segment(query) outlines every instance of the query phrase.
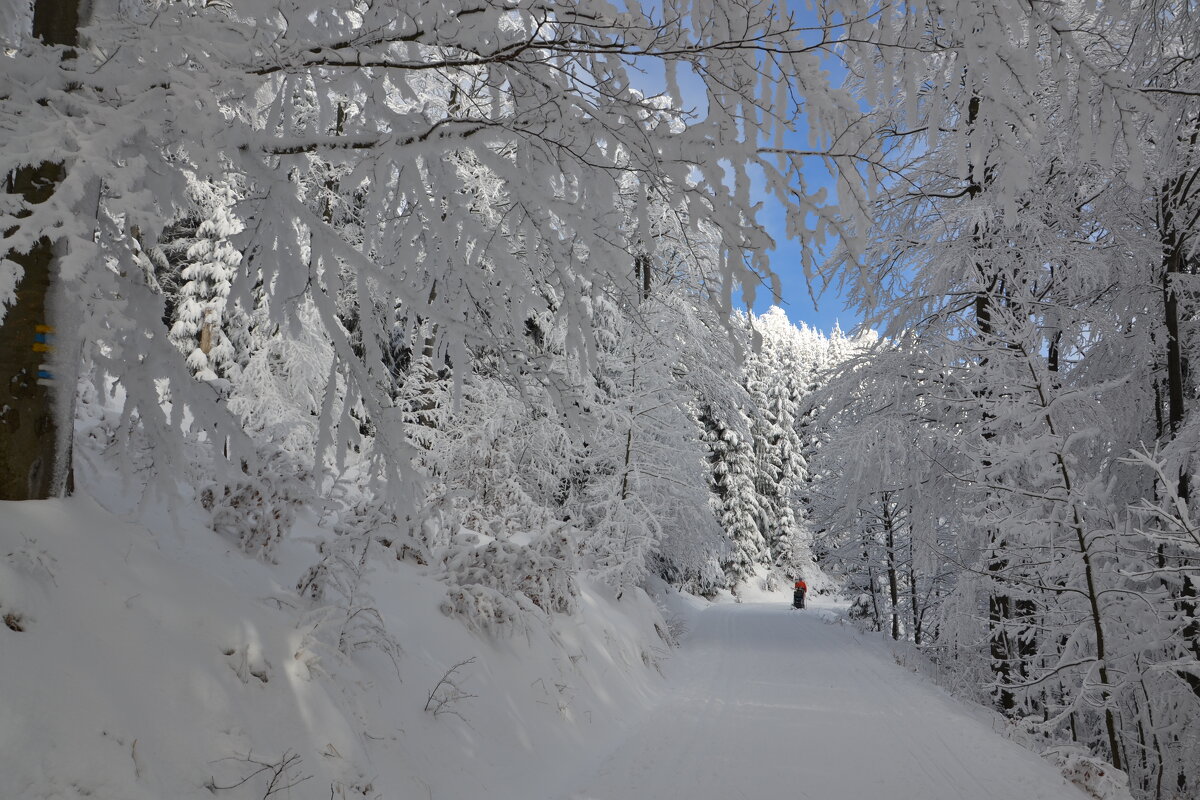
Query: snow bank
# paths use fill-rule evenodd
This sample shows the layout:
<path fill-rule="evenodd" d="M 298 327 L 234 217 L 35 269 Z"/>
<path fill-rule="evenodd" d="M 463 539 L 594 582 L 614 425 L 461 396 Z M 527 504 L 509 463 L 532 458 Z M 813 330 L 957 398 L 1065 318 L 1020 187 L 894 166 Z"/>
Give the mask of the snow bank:
<path fill-rule="evenodd" d="M 980 691 L 965 692 L 957 679 L 952 677 L 918 648 L 908 642 L 893 642 L 880 633 L 871 638 L 880 646 L 888 649 L 896 663 L 908 671 L 919 675 L 962 704 L 963 712 L 971 715 L 1010 741 L 1041 757 L 1056 767 L 1062 776 L 1095 800 L 1132 800 L 1128 776 L 1108 763 L 1089 754 L 1083 747 L 1071 745 L 1048 745 L 1049 735 L 1042 728 L 1040 719 L 1036 717 L 1028 721 L 1008 719 L 989 707 Z"/>
<path fill-rule="evenodd" d="M 522 797 L 563 783 L 567 770 L 599 742 L 609 741 L 656 700 L 662 684 L 656 666 L 667 650 L 654 625 L 662 619 L 645 593 L 626 591 L 620 601 L 604 588 L 582 583 L 578 614 L 545 619 L 503 639 L 477 635 L 439 610 L 447 588 L 417 564 L 396 561 L 370 574 L 373 602 L 402 649 L 395 663 L 381 650 L 361 649 L 349 659 L 330 643 L 329 618 L 316 619 L 292 587 L 315 557 L 302 529 L 282 547 L 275 566 L 248 558 L 197 520 L 139 525 L 121 521 L 88 497 L 54 501 L 0 504 L 0 616 L 11 623 L 0 628 L 0 797 L 111 800 L 261 799 L 270 790 L 293 800 L 363 797 Z"/>
<path fill-rule="evenodd" d="M 674 644 L 682 641 L 695 626 L 700 613 L 713 604 L 709 601 L 677 589 L 656 576 L 651 576 L 647 581 L 647 587 L 655 599 L 667 627 L 670 638 Z"/>

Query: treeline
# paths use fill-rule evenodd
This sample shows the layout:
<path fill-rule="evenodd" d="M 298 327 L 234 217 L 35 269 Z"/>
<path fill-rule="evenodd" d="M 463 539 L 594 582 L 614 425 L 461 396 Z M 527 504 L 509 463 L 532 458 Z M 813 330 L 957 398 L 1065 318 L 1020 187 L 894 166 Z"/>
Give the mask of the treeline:
<path fill-rule="evenodd" d="M 1197 353 L 1196 224 L 1200 211 L 1200 110 L 1194 90 L 1199 21 L 1188 3 L 1116 3 L 1093 8 L 1036 4 L 1011 19 L 993 4 L 895 21 L 902 39 L 923 52 L 924 72 L 904 87 L 886 83 L 894 65 L 859 62 L 851 76 L 865 97 L 883 98 L 859 130 L 883 179 L 871 218 L 825 267 L 859 300 L 860 310 L 886 337 L 880 349 L 829 393 L 832 475 L 826 491 L 835 525 L 820 554 L 839 567 L 861 594 L 855 610 L 895 638 L 913 642 L 935 659 L 958 688 L 994 705 L 1049 745 L 1074 744 L 1127 772 L 1137 798 L 1188 798 L 1200 793 L 1200 603 L 1200 530 L 1193 519 L 1199 396 L 1192 368 Z M 975 63 L 956 48 L 979 31 L 989 31 L 990 53 Z M 1021 109 L 1001 125 L 993 115 L 1002 104 Z"/>
<path fill-rule="evenodd" d="M 195 432 L 191 446 L 201 468 L 189 468 L 198 495 L 218 531 L 235 538 L 246 552 L 269 558 L 302 506 L 326 513 L 332 526 L 361 540 L 379 523 L 409 533 L 388 546 L 446 566 L 456 610 L 482 628 L 517 619 L 529 598 L 544 611 L 570 611 L 576 574 L 595 576 L 621 592 L 653 575 L 707 597 L 759 576 L 777 585 L 792 576 L 820 577 L 813 554 L 807 462 L 822 440 L 814 394 L 839 365 L 871 341 L 794 326 L 777 306 L 761 315 L 723 315 L 699 285 L 706 251 L 687 238 L 666 203 L 651 211 L 653 248 L 634 257 L 624 283 L 585 301 L 595 338 L 592 365 L 568 346 L 568 331 L 551 313 L 525 318 L 517 354 L 496 344 L 470 347 L 458 364 L 439 360 L 431 344 L 433 325 L 408 338 L 389 319 L 396 309 L 376 300 L 365 308 L 353 292 L 337 298 L 337 319 L 360 359 L 367 352 L 363 329 L 390 330 L 387 340 L 374 342 L 388 364 L 388 416 L 378 420 L 339 383 L 323 383 L 336 360 L 330 337 L 310 301 L 304 301 L 292 325 L 275 324 L 264 311 L 263 287 L 236 245 L 246 226 L 236 215 L 243 180 L 227 176 L 220 183 L 192 181 L 183 212 L 139 259 L 149 286 L 162 298 L 162 326 L 197 382 L 213 392 L 255 444 L 257 466 L 222 472 L 207 433 Z M 388 501 L 372 468 L 374 441 L 385 424 L 406 450 L 407 501 Z M 350 238 L 353 198 L 337 194 L 327 164 L 314 160 L 302 180 L 321 184 L 315 207 Z M 321 452 L 322 423 L 330 408 L 353 424 L 360 439 L 339 462 Z M 301 580 L 303 590 L 320 594 L 319 569 Z M 106 416 L 95 392 L 88 391 L 91 413 Z M 498 216 L 502 201 L 478 211 Z M 383 317 L 367 324 L 364 312 Z"/>

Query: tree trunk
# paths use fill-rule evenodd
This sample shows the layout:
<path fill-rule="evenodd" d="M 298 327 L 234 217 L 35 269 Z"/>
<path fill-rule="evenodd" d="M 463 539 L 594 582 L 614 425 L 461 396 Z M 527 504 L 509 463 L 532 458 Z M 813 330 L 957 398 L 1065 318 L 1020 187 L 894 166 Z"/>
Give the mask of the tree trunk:
<path fill-rule="evenodd" d="M 1167 422 L 1169 435 L 1172 439 L 1179 433 L 1186 415 L 1186 393 L 1188 382 L 1188 365 L 1183 345 L 1179 304 L 1179 288 L 1176 277 L 1188 272 L 1186 255 L 1190 246 L 1187 238 L 1196 217 L 1187 218 L 1190 199 L 1195 189 L 1200 170 L 1193 170 L 1190 174 L 1185 172 L 1162 186 L 1159 204 L 1159 221 L 1162 250 L 1162 286 L 1166 335 Z M 1177 491 L 1180 498 L 1186 502 L 1190 499 L 1189 471 L 1186 462 L 1180 468 Z M 1194 150 L 1200 135 L 1200 121 L 1194 119 L 1190 136 L 1186 141 L 1181 137 L 1180 144 Z"/>
<path fill-rule="evenodd" d="M 1163 282 L 1164 309 L 1167 338 L 1167 375 L 1168 423 L 1169 433 L 1172 438 L 1178 434 L 1185 416 L 1185 386 L 1187 378 L 1187 365 L 1182 349 L 1177 289 L 1173 277 L 1183 272 L 1183 256 L 1180 243 L 1172 231 L 1165 243 Z M 1180 498 L 1186 502 L 1191 498 L 1187 468 L 1183 467 L 1179 473 L 1177 491 Z"/>
<path fill-rule="evenodd" d="M 9 252 L 6 256 L 23 270 L 14 301 L 0 321 L 0 469 L 0 500 L 42 499 L 68 494 L 71 489 L 71 402 L 75 389 L 70 353 L 54 353 L 56 275 L 59 252 L 49 238 L 43 237 L 26 253 Z M 78 43 L 80 8 L 77 0 L 36 0 L 31 32 L 45 44 L 72 47 Z M 18 170 L 8 179 L 7 192 L 20 195 L 29 205 L 47 202 L 65 175 L 64 165 L 48 162 Z M 62 58 L 74 58 L 74 52 L 67 50 Z"/>
<path fill-rule="evenodd" d="M 910 527 L 909 544 L 909 555 L 908 576 L 910 597 L 912 628 L 912 642 L 919 647 L 922 643 L 922 634 L 921 617 L 918 600 L 918 578 L 916 568 L 915 546 L 913 532 Z M 910 507 L 910 525 L 912 517 Z"/>
<path fill-rule="evenodd" d="M 1011 680 L 1012 649 L 1006 626 L 1010 615 L 1010 598 L 993 590 L 989 596 L 989 647 L 991 658 L 991 668 L 997 682 L 994 700 L 999 711 L 1010 715 L 1016 707 L 1016 698 L 1010 688 Z M 1006 561 L 994 559 L 989 562 L 988 571 L 994 573 L 1001 573 L 1007 565 Z"/>
<path fill-rule="evenodd" d="M 52 368 L 53 329 L 50 323 L 49 307 L 56 259 L 53 244 L 42 237 L 27 254 L 10 252 L 7 257 L 23 269 L 24 275 L 17 287 L 15 303 L 8 309 L 0 326 L 0 386 L 2 390 L 0 417 L 0 500 L 42 499 L 63 494 L 67 488 L 62 478 L 69 473 L 69 462 L 59 464 L 60 436 L 69 436 L 69 431 L 58 431 L 56 390 L 68 388 L 57 385 Z M 21 194 L 29 203 L 44 202 L 52 194 L 62 175 L 62 167 L 56 164 L 42 164 L 37 167 L 19 170 L 9 182 L 9 192 Z"/>
<path fill-rule="evenodd" d="M 635 283 L 639 284 L 640 296 L 641 300 L 645 300 L 649 299 L 652 289 L 652 275 L 650 257 L 644 254 L 639 254 L 635 259 L 634 265 Z"/>
<path fill-rule="evenodd" d="M 898 604 L 899 591 L 895 547 L 895 523 L 888 493 L 884 493 L 882 506 L 887 562 L 887 576 L 889 592 L 891 623 L 891 636 L 895 641 L 900 639 L 900 622 Z"/>
<path fill-rule="evenodd" d="M 1113 685 L 1109 673 L 1109 655 L 1107 649 L 1100 598 L 1100 588 L 1096 579 L 1097 568 L 1094 563 L 1092 550 L 1086 534 L 1085 519 L 1073 497 L 1074 485 L 1064 452 L 1061 450 L 1054 455 L 1072 519 L 1066 525 L 1074 532 L 1085 578 L 1086 592 L 1094 639 L 1098 676 L 1100 680 L 1103 713 L 1110 754 L 1110 763 L 1119 770 L 1125 769 L 1125 760 L 1122 756 L 1114 710 Z M 1050 434 L 1055 437 L 1059 436 L 1050 411 L 1050 400 L 1039 382 L 1030 357 L 1026 354 L 1030 375 L 1036 388 L 1038 401 L 1043 411 L 1043 419 Z"/>

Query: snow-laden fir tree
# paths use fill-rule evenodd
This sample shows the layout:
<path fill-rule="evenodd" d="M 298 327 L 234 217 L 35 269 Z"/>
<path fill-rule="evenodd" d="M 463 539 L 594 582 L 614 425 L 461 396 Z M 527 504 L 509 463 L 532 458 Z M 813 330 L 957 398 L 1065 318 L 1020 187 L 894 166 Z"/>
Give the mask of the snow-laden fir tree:
<path fill-rule="evenodd" d="M 779 307 L 773 307 L 761 315 L 737 316 L 737 334 L 760 345 L 746 356 L 740 370 L 743 391 L 736 400 L 739 418 L 747 421 L 748 439 L 735 445 L 723 443 L 724 453 L 712 463 L 724 471 L 728 455 L 744 445 L 751 452 L 750 476 L 757 534 L 764 544 L 757 561 L 768 566 L 766 579 L 773 584 L 803 576 L 823 586 L 828 586 L 814 558 L 813 531 L 809 521 L 813 502 L 808 461 L 822 446 L 816 390 L 875 339 L 873 333 L 848 339 L 837 328 L 831 337 L 804 325 L 794 326 Z M 745 529 L 741 515 L 724 512 L 722 517 L 740 527 L 737 533 L 726 527 L 727 537 L 744 541 Z M 711 444 L 719 434 L 711 428 L 714 414 L 708 413 L 706 438 Z M 722 485 L 727 477 L 713 474 L 714 485 Z M 719 502 L 725 504 L 725 492 L 719 491 Z"/>
<path fill-rule="evenodd" d="M 755 457 L 748 433 L 749 422 L 741 416 L 739 429 L 726 422 L 712 406 L 701 408 L 700 420 L 704 428 L 703 437 L 708 446 L 711 469 L 712 507 L 730 543 L 730 550 L 725 557 L 724 569 L 732 586 L 752 577 L 760 566 L 770 563 L 770 553 L 765 539 L 759 527 L 762 511 L 755 485 Z"/>
<path fill-rule="evenodd" d="M 818 368 L 816 353 L 803 354 L 800 339 L 804 332 L 791 323 L 779 307 L 774 306 L 760 316 L 751 314 L 749 323 L 762 342 L 760 350 L 749 357 L 746 369 L 747 391 L 756 414 L 752 426 L 753 446 L 756 457 L 755 485 L 763 515 L 761 527 L 771 552 L 772 562 L 786 578 L 799 577 L 812 570 L 811 535 L 803 522 L 806 512 L 800 503 L 799 489 L 808 476 L 806 460 L 798 428 L 801 405 L 806 394 L 805 376 Z"/>
<path fill-rule="evenodd" d="M 238 271 L 243 256 L 229 240 L 243 230 L 243 225 L 233 212 L 235 193 L 227 184 L 215 183 L 205 192 L 208 209 L 195 234 L 195 240 L 186 250 L 187 261 L 180 274 L 181 283 L 174 304 L 174 313 L 169 335 L 171 340 L 186 356 L 188 364 L 199 380 L 212 381 L 219 377 L 228 378 L 235 363 L 234 353 L 224 322 L 231 285 Z"/>

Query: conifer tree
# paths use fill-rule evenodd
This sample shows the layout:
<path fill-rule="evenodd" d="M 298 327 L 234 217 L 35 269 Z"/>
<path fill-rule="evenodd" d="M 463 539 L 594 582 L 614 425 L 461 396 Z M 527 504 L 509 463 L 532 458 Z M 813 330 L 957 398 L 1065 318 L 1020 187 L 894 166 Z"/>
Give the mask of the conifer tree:
<path fill-rule="evenodd" d="M 762 349 L 750 359 L 748 390 L 758 418 L 754 427 L 757 474 L 755 484 L 764 513 L 761 528 L 771 550 L 772 564 L 788 575 L 798 575 L 811 564 L 810 535 L 803 522 L 805 512 L 800 502 L 799 490 L 809 474 L 799 430 L 800 404 L 805 393 L 804 376 L 817 369 L 816 358 L 820 349 L 806 354 L 802 350 L 803 339 L 810 331 L 794 326 L 779 307 L 774 306 L 760 316 L 751 316 L 750 323 L 762 339 Z"/>
<path fill-rule="evenodd" d="M 758 527 L 763 512 L 754 483 L 754 453 L 748 436 L 724 422 L 710 406 L 700 415 L 704 429 L 703 438 L 707 442 L 712 473 L 713 509 L 731 544 L 731 551 L 725 556 L 724 569 L 732 586 L 749 578 L 758 566 L 769 562 L 770 558 L 766 541 Z M 748 424 L 743 416 L 741 420 L 744 431 Z"/>
<path fill-rule="evenodd" d="M 182 282 L 174 306 L 174 317 L 169 334 L 172 341 L 186 355 L 189 366 L 199 380 L 212 381 L 219 377 L 227 377 L 234 364 L 234 352 L 224 324 L 231 285 L 242 258 L 229 239 L 242 231 L 242 224 L 232 212 L 234 193 L 227 185 L 215 185 L 211 192 L 211 207 L 196 232 L 195 241 L 186 249 L 187 262 L 180 274 Z"/>

